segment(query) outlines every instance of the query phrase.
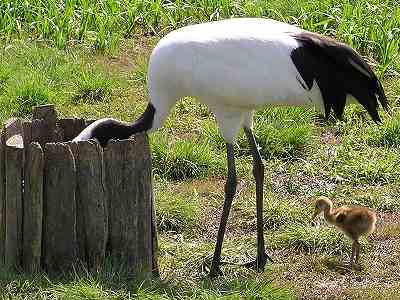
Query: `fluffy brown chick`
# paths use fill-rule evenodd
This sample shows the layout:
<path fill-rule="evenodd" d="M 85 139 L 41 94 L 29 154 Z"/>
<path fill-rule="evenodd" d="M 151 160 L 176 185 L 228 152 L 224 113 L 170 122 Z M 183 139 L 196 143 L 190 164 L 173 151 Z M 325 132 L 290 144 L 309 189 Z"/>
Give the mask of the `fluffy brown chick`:
<path fill-rule="evenodd" d="M 313 220 L 322 213 L 326 221 L 330 224 L 334 225 L 353 241 L 351 258 L 350 263 L 353 266 L 358 263 L 360 245 L 358 240 L 362 236 L 367 236 L 375 230 L 375 225 L 377 220 L 376 213 L 372 210 L 366 207 L 360 206 L 342 206 L 337 208 L 333 208 L 333 204 L 331 200 L 325 196 L 321 196 L 316 199 L 315 209 L 313 217 Z"/>

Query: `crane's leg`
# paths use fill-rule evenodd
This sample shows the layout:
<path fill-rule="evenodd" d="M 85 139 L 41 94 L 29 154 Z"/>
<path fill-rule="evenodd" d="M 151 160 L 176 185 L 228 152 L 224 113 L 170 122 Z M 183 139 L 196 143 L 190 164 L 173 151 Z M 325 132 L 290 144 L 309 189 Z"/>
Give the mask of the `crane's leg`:
<path fill-rule="evenodd" d="M 356 242 L 357 241 L 353 240 L 352 247 L 352 251 L 350 260 L 350 264 L 352 267 L 354 259 L 356 252 Z"/>
<path fill-rule="evenodd" d="M 359 256 L 360 249 L 360 245 L 358 241 L 355 241 L 356 245 L 355 261 L 355 264 L 358 264 Z"/>
<path fill-rule="evenodd" d="M 224 205 L 219 228 L 217 238 L 214 254 L 209 275 L 211 277 L 215 277 L 223 274 L 220 269 L 221 253 L 222 245 L 228 218 L 232 202 L 234 196 L 236 191 L 237 181 L 234 155 L 233 144 L 227 143 L 227 157 L 228 171 L 227 178 L 225 186 L 225 196 Z"/>
<path fill-rule="evenodd" d="M 247 267 L 255 268 L 258 271 L 263 271 L 266 263 L 269 259 L 272 263 L 272 260 L 266 252 L 265 249 L 264 235 L 263 224 L 263 194 L 264 172 L 264 167 L 260 153 L 253 133 L 251 129 L 244 127 L 244 130 L 251 148 L 253 159 L 253 174 L 255 178 L 256 184 L 256 199 L 257 221 L 257 256 L 256 260 L 243 264 Z"/>

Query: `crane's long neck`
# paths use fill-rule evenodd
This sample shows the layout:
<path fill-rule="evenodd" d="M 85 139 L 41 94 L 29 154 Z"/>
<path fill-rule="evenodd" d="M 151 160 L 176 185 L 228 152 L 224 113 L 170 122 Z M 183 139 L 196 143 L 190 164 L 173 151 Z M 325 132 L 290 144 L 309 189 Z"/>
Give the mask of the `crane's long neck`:
<path fill-rule="evenodd" d="M 86 141 L 90 139 L 94 139 L 98 141 L 102 147 L 106 147 L 107 144 L 110 139 L 126 139 L 135 133 L 146 132 L 150 130 L 154 129 L 154 122 L 156 110 L 152 103 L 149 103 L 144 113 L 140 116 L 138 120 L 132 124 L 128 124 L 114 119 L 107 118 L 101 119 L 93 123 L 87 127 L 77 136 L 72 140 L 76 142 L 81 141 Z"/>
<path fill-rule="evenodd" d="M 154 120 L 154 115 L 155 117 L 156 110 L 152 103 L 148 103 L 146 110 L 143 113 L 139 118 L 139 119 L 135 121 L 132 125 L 129 125 L 129 131 L 130 135 L 141 132 L 144 132 L 149 130 L 152 129 Z"/>
<path fill-rule="evenodd" d="M 335 223 L 335 219 L 332 206 L 331 205 L 326 207 L 325 206 L 324 213 L 324 217 L 327 222 L 331 224 L 334 224 Z"/>

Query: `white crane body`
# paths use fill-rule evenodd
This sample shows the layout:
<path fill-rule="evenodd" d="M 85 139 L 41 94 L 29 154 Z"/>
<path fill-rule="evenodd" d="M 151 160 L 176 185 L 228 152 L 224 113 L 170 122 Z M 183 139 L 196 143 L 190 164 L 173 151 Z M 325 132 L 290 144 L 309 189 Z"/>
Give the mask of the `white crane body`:
<path fill-rule="evenodd" d="M 312 106 L 323 112 L 323 100 L 318 85 L 314 84 L 310 90 L 305 89 L 299 81 L 301 77 L 290 57 L 291 52 L 300 45 L 290 34 L 302 31 L 297 27 L 272 20 L 242 18 L 201 24 L 185 27 L 166 35 L 157 45 L 153 51 L 149 61 L 148 78 L 150 102 L 157 108 L 152 129 L 156 129 L 164 123 L 170 109 L 178 99 L 187 96 L 193 97 L 202 103 L 206 104 L 215 115 L 219 124 L 224 137 L 227 142 L 232 142 L 243 123 L 251 127 L 252 113 L 261 107 L 267 105 L 275 106 L 279 105 Z"/>

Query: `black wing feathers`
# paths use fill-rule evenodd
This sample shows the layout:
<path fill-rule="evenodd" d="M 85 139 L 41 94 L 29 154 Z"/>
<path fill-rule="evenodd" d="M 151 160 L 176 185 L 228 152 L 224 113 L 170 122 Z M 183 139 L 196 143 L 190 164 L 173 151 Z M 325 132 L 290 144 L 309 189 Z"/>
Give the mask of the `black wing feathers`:
<path fill-rule="evenodd" d="M 337 117 L 341 119 L 346 103 L 346 96 L 349 94 L 356 98 L 367 111 L 375 122 L 381 122 L 377 111 L 378 103 L 376 95 L 378 95 L 379 100 L 383 107 L 387 110 L 388 106 L 387 100 L 381 84 L 369 66 L 353 49 L 346 45 L 329 38 L 314 33 L 306 32 L 297 33 L 292 36 L 302 45 L 291 52 L 291 58 L 302 78 L 310 90 L 315 79 L 320 89 L 324 102 L 326 118 L 330 113 L 331 109 L 333 109 Z"/>

